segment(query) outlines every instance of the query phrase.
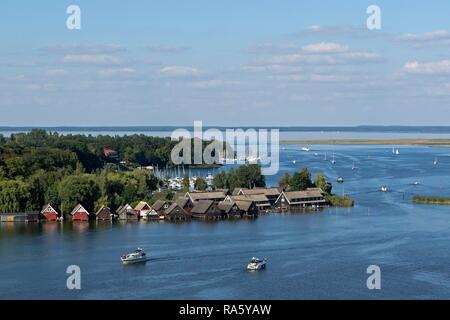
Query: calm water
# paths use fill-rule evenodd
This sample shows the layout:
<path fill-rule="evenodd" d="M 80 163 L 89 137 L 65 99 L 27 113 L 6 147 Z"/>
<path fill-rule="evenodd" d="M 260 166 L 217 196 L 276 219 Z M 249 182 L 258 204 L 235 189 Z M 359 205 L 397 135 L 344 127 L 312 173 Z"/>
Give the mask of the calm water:
<path fill-rule="evenodd" d="M 354 298 L 363 299 L 398 298 L 450 298 L 450 207 L 414 205 L 410 202 L 413 194 L 450 195 L 450 149 L 418 147 L 402 147 L 398 156 L 392 154 L 390 146 L 314 146 L 311 152 L 302 152 L 299 145 L 285 145 L 281 151 L 281 174 L 285 171 L 292 172 L 303 166 L 309 167 L 314 173 L 323 172 L 334 182 L 338 175 L 346 178 L 343 185 L 334 184 L 336 193 L 351 194 L 358 205 L 350 209 L 329 208 L 315 214 L 274 214 L 262 216 L 254 220 L 221 221 L 212 223 L 196 221 L 188 223 L 115 223 L 69 224 L 62 225 L 49 223 L 22 225 L 0 224 L 0 298 L 127 299 L 328 299 Z M 152 258 L 145 266 L 122 266 L 119 256 L 137 246 L 145 248 Z M 366 268 L 372 264 L 379 265 L 382 271 L 382 290 L 371 291 L 366 288 Z M 82 290 L 66 290 L 66 267 L 73 264 L 80 265 L 82 274 Z M 254 273 L 245 271 L 245 265 L 252 256 L 269 257 L 268 270 Z M 268 177 L 268 184 L 275 184 L 280 176 Z M 387 185 L 390 191 L 386 193 L 379 192 L 381 185 Z M 334 151 L 337 163 L 332 166 L 330 160 Z M 354 161 L 359 170 L 350 170 Z M 432 165 L 436 156 L 439 162 L 437 166 Z M 323 160 L 326 152 L 329 161 Z M 412 185 L 416 180 L 420 185 Z"/>

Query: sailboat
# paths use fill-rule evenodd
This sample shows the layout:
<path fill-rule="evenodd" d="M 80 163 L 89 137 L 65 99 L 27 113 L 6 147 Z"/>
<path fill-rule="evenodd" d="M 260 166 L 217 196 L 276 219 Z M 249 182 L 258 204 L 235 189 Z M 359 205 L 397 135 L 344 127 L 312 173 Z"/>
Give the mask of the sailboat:
<path fill-rule="evenodd" d="M 395 154 L 395 148 L 393 146 L 392 150 L 392 154 Z"/>
<path fill-rule="evenodd" d="M 335 157 L 333 152 L 333 158 L 331 162 L 333 164 L 337 163 L 336 162 Z"/>
<path fill-rule="evenodd" d="M 399 149 L 396 149 L 395 152 L 396 156 L 397 155 L 401 154 L 399 153 Z"/>
<path fill-rule="evenodd" d="M 433 163 L 435 166 L 438 164 L 438 160 L 436 156 L 435 159 Z"/>
<path fill-rule="evenodd" d="M 357 168 L 355 165 L 355 163 L 353 161 L 352 170 L 356 170 Z"/>
<path fill-rule="evenodd" d="M 327 153 L 325 153 L 324 160 L 327 161 Z"/>

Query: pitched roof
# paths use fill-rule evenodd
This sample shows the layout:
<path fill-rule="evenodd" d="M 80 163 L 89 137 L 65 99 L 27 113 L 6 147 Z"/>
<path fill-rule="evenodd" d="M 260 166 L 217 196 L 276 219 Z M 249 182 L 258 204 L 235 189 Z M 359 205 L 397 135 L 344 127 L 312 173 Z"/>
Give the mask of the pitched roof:
<path fill-rule="evenodd" d="M 196 213 L 201 214 L 205 214 L 213 204 L 215 202 L 212 200 L 200 200 L 196 202 L 195 202 L 193 207 L 191 211 L 191 213 L 195 214 Z"/>
<path fill-rule="evenodd" d="M 153 204 L 152 208 L 156 211 L 160 210 L 164 205 L 167 201 L 163 200 L 158 200 Z"/>
<path fill-rule="evenodd" d="M 296 191 L 282 192 L 285 196 L 289 203 L 296 202 L 308 201 L 308 198 L 322 198 L 323 200 L 323 193 L 317 190 L 306 190 L 302 191 Z"/>
<path fill-rule="evenodd" d="M 210 192 L 190 192 L 186 193 L 186 196 L 190 197 L 192 201 L 204 200 L 208 200 L 225 199 L 226 195 L 225 191 L 212 191 Z"/>
<path fill-rule="evenodd" d="M 41 211 L 41 214 L 45 212 L 52 211 L 56 213 L 59 213 L 50 205 L 52 204 L 47 204 L 46 207 L 45 205 Z M 48 210 L 49 209 L 51 210 Z"/>
<path fill-rule="evenodd" d="M 120 215 L 125 213 L 128 214 L 135 214 L 135 212 L 133 208 L 128 204 L 127 204 L 120 208 L 122 209 L 119 210 L 115 212 Z"/>
<path fill-rule="evenodd" d="M 83 211 L 87 213 L 89 216 L 89 212 L 80 204 L 78 204 L 72 211 L 70 214 L 70 215 L 74 215 L 75 213 L 79 211 Z"/>
<path fill-rule="evenodd" d="M 147 202 L 143 201 L 142 201 L 140 202 L 139 202 L 137 206 L 136 205 L 135 210 L 139 210 L 140 211 L 142 210 L 147 206 L 150 211 L 151 207 Z"/>
<path fill-rule="evenodd" d="M 165 215 L 167 215 L 171 213 L 174 209 L 179 208 L 183 211 L 184 214 L 188 214 L 187 213 L 178 203 L 175 202 L 171 204 L 164 212 Z"/>
<path fill-rule="evenodd" d="M 95 215 L 99 215 L 102 211 L 109 212 L 110 215 L 111 213 L 110 208 L 104 205 L 95 213 Z"/>
<path fill-rule="evenodd" d="M 205 200 L 209 200 L 214 199 L 212 200 L 219 199 L 223 199 L 226 197 L 226 193 L 223 191 L 215 191 L 211 192 L 189 192 L 185 195 L 190 197 L 192 201 Z"/>
<path fill-rule="evenodd" d="M 235 202 L 239 209 L 246 212 L 250 209 L 253 203 L 253 201 L 245 200 L 237 200 Z"/>
<path fill-rule="evenodd" d="M 223 202 L 223 201 L 219 203 L 217 207 L 221 210 L 222 210 L 226 213 L 229 213 L 231 209 L 232 209 L 235 204 L 234 202 Z"/>
<path fill-rule="evenodd" d="M 186 205 L 190 200 L 189 198 L 185 198 L 184 197 L 176 199 L 176 204 L 177 204 L 182 208 L 184 208 Z"/>
<path fill-rule="evenodd" d="M 279 188 L 256 188 L 252 189 L 240 188 L 237 193 L 238 194 L 250 195 L 263 194 L 267 196 L 278 196 L 280 193 L 281 192 L 277 189 Z"/>
<path fill-rule="evenodd" d="M 268 198 L 263 194 L 252 194 L 248 195 L 241 195 L 231 196 L 231 199 L 235 201 L 238 200 L 251 200 L 258 203 L 265 202 L 269 202 Z"/>

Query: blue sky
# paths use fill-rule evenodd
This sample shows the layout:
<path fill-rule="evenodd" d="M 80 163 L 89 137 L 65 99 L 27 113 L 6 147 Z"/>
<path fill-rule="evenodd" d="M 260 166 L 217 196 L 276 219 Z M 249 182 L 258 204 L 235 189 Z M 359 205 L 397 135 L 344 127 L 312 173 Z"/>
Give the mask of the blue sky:
<path fill-rule="evenodd" d="M 0 85 L 0 125 L 87 125 L 191 125 L 194 120 L 202 120 L 205 125 L 296 125 L 301 126 L 324 125 L 396 124 L 413 125 L 447 125 L 450 117 L 450 4 L 446 1 L 421 2 L 401 1 L 237 1 L 35 1 L 7 0 L 1 2 Z M 366 8 L 374 3 L 381 8 L 382 29 L 370 32 L 365 26 L 367 17 Z M 81 30 L 67 30 L 66 25 L 66 9 L 71 3 L 81 7 Z"/>

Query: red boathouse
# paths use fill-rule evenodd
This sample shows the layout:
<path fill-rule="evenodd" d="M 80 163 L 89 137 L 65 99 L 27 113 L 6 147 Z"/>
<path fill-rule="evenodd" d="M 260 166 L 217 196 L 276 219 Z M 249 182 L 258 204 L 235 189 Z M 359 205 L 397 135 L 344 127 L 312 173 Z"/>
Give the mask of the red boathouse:
<path fill-rule="evenodd" d="M 41 215 L 48 221 L 57 221 L 59 216 L 58 212 L 49 204 L 46 206 L 45 206 L 41 212 Z"/>
<path fill-rule="evenodd" d="M 72 221 L 88 221 L 89 219 L 89 212 L 80 204 L 78 204 L 72 211 L 70 214 L 72 217 Z"/>

